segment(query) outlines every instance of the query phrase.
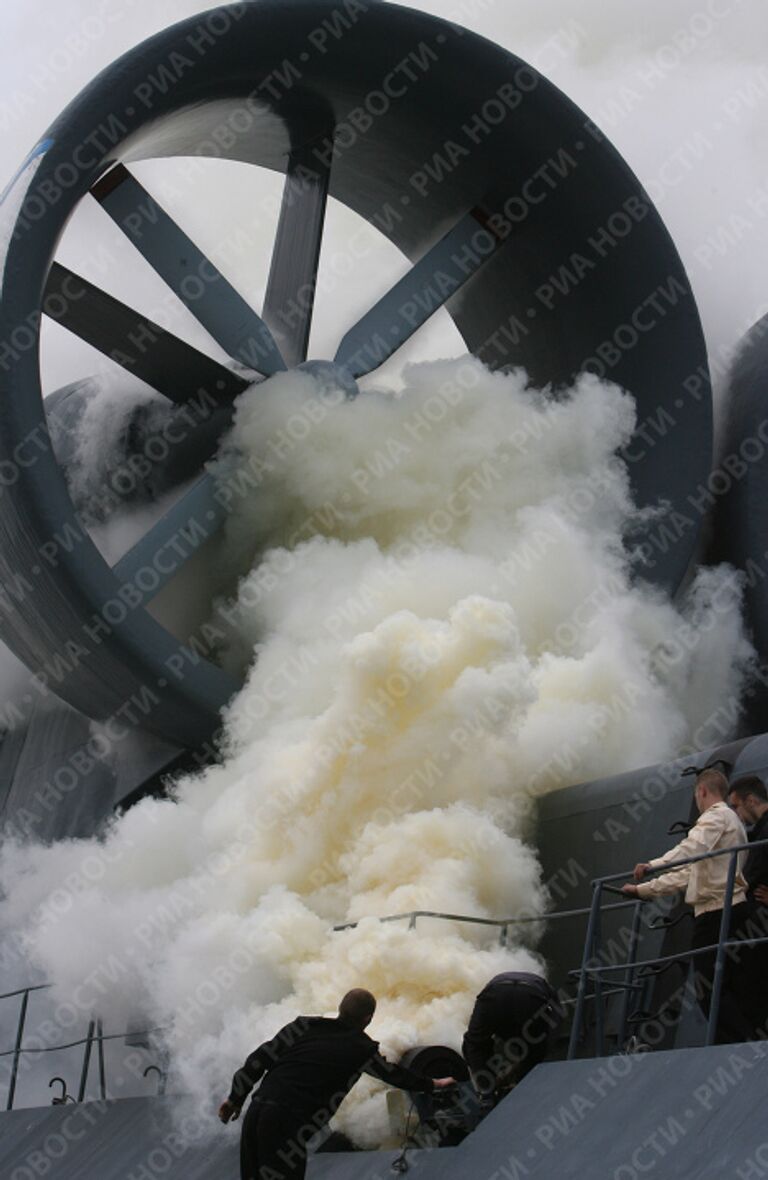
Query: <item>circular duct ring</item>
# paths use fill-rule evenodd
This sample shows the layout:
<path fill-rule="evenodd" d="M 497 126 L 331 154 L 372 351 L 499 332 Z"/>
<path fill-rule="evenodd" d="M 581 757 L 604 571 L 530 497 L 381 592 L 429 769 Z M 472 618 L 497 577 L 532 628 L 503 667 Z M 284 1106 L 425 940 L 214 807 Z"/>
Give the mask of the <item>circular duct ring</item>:
<path fill-rule="evenodd" d="M 104 719 L 141 700 L 140 723 L 169 741 L 196 747 L 216 728 L 219 710 L 236 687 L 216 666 L 188 653 L 148 613 L 130 581 L 137 567 L 185 516 L 215 524 L 204 480 L 161 528 L 111 570 L 78 520 L 47 434 L 37 358 L 40 310 L 126 364 L 166 396 L 184 400 L 200 388 L 224 407 L 244 384 L 238 374 L 205 358 L 54 261 L 57 243 L 78 201 L 96 197 L 130 235 L 147 197 L 130 171 L 131 161 L 174 154 L 224 156 L 286 173 L 285 193 L 265 305 L 258 316 L 221 278 L 184 285 L 207 262 L 183 231 L 161 213 L 145 218 L 133 241 L 229 354 L 266 374 L 304 360 L 327 191 L 379 229 L 414 263 L 405 278 L 342 336 L 335 361 L 354 377 L 373 368 L 444 302 L 469 349 L 492 367 L 525 365 L 535 383 L 566 384 L 583 368 L 602 373 L 635 395 L 644 442 L 630 469 L 640 505 L 666 500 L 677 510 L 710 469 L 711 421 L 704 346 L 694 302 L 675 248 L 635 177 L 590 120 L 532 68 L 499 47 L 444 20 L 376 0 L 258 0 L 200 14 L 151 38 L 106 69 L 73 101 L 30 154 L 5 195 L 0 329 L 3 414 L 0 424 L 0 575 L 0 634 L 17 655 L 60 695 L 87 715 Z M 683 576 L 696 539 L 696 528 L 659 553 L 648 575 L 673 590 Z M 696 397 L 685 392 L 697 373 Z"/>

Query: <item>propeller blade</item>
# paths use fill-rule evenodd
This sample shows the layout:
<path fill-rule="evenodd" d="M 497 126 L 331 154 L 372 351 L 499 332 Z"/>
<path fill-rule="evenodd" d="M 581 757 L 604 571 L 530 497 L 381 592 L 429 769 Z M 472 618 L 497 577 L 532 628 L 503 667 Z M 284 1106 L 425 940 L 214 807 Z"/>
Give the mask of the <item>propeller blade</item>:
<path fill-rule="evenodd" d="M 488 227 L 488 214 L 478 206 L 467 214 L 414 265 L 343 337 L 334 360 L 355 377 L 366 375 L 383 363 L 487 262 L 502 242 Z"/>
<path fill-rule="evenodd" d="M 142 596 L 141 605 L 152 599 L 201 546 L 221 527 L 226 516 L 226 508 L 216 497 L 216 483 L 210 474 L 204 473 L 155 524 L 115 565 L 112 571 L 121 583 L 131 583 Z M 147 576 L 142 579 L 139 575 L 146 571 Z"/>
<path fill-rule="evenodd" d="M 292 367 L 306 361 L 328 191 L 330 164 L 320 162 L 308 144 L 291 152 L 285 183 L 277 232 L 263 310 L 263 316 L 276 339 L 287 365 Z"/>
<path fill-rule="evenodd" d="M 90 282 L 55 261 L 49 273 L 43 304 L 46 314 L 172 401 L 180 404 L 186 402 L 203 387 L 223 402 L 233 400 L 250 382 L 165 330 Z"/>
<path fill-rule="evenodd" d="M 93 195 L 146 260 L 163 279 L 193 315 L 229 355 L 257 371 L 269 376 L 286 367 L 276 343 L 265 322 L 248 304 L 216 267 L 200 250 L 123 164 L 117 164 L 90 189 Z"/>

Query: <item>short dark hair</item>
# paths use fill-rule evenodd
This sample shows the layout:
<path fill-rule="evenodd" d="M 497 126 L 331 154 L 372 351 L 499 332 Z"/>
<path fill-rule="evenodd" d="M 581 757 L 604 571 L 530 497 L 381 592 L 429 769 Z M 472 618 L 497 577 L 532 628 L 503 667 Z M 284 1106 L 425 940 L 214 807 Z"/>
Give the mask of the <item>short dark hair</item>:
<path fill-rule="evenodd" d="M 739 799 L 743 800 L 750 796 L 754 796 L 764 802 L 768 802 L 768 792 L 762 780 L 756 775 L 747 775 L 736 780 L 729 788 L 729 794 L 735 794 Z"/>
<path fill-rule="evenodd" d="M 339 1004 L 339 1017 L 346 1023 L 357 1028 L 364 1028 L 370 1021 L 376 1008 L 376 999 L 370 992 L 364 989 L 356 988 L 346 993 Z"/>
<path fill-rule="evenodd" d="M 720 771 L 714 768 L 704 768 L 697 776 L 696 781 L 696 785 L 703 784 L 710 793 L 718 795 L 725 801 L 729 793 L 730 789 L 727 777 Z"/>

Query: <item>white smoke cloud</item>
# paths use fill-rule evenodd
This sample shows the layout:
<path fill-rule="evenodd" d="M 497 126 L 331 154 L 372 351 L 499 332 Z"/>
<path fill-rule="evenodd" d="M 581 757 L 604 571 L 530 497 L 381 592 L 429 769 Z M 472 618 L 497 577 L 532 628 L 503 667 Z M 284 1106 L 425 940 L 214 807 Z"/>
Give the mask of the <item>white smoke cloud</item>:
<path fill-rule="evenodd" d="M 667 758 L 706 729 L 712 703 L 740 687 L 752 654 L 740 624 L 738 586 L 728 570 L 706 571 L 679 608 L 632 577 L 632 559 L 622 537 L 636 519 L 625 468 L 614 452 L 632 436 L 635 405 L 626 393 L 589 375 L 554 403 L 527 385 L 525 373 L 495 374 L 468 358 L 406 369 L 399 391 L 368 390 L 354 400 L 304 374 L 282 374 L 245 392 L 216 472 L 223 489 L 245 472 L 255 484 L 234 500 L 222 552 L 231 577 L 241 571 L 236 603 L 223 603 L 208 624 L 231 663 L 251 663 L 245 686 L 227 712 L 224 762 L 177 783 L 173 800 L 141 802 L 113 825 L 103 841 L 65 842 L 46 849 L 7 846 L 1 858 L 5 924 L 26 930 L 30 958 L 65 997 L 84 990 L 114 1022 L 140 1016 L 169 1026 L 177 1079 L 209 1113 L 211 1080 L 221 1085 L 244 1051 L 300 1011 L 331 1012 L 347 987 L 367 986 L 381 1001 L 374 1031 L 392 1055 L 419 1041 L 458 1045 L 476 992 L 498 969 L 541 969 L 534 951 L 513 937 L 511 948 L 490 947 L 482 928 L 426 921 L 417 933 L 376 919 L 417 909 L 495 918 L 541 913 L 547 901 L 534 854 L 525 842 L 531 798 L 558 785 Z M 380 1087 L 372 1081 L 359 1086 L 340 1118 L 363 1146 L 383 1140 L 386 1125 Z M 333 925 L 360 921 L 356 928 L 332 933 Z"/>

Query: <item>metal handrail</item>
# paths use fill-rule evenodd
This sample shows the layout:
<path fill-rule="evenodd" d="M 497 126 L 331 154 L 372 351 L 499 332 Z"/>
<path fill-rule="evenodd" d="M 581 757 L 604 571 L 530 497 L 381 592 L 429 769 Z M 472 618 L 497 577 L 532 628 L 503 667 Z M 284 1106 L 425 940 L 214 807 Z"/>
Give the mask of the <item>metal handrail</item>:
<path fill-rule="evenodd" d="M 50 989 L 54 985 L 46 983 L 47 984 L 33 985 L 11 991 L 6 993 L 0 994 L 0 999 L 11 998 L 17 995 L 27 994 L 33 991 Z"/>
<path fill-rule="evenodd" d="M 167 1027 L 159 1027 L 154 1029 L 138 1030 L 128 1030 L 114 1034 L 105 1034 L 99 1035 L 95 1032 L 90 1037 L 86 1035 L 85 1037 L 72 1042 L 37 1048 L 22 1048 L 21 1055 L 40 1054 L 68 1049 L 96 1041 L 108 1041 L 124 1039 L 127 1035 L 147 1035 L 159 1032 L 168 1031 Z M 0 1051 L 0 1058 L 13 1055 L 14 1050 Z"/>
<path fill-rule="evenodd" d="M 22 1052 L 22 1044 L 30 993 L 34 991 L 49 989 L 52 985 L 48 984 L 32 985 L 6 993 L 0 994 L 0 999 L 12 998 L 18 995 L 22 996 L 21 1004 L 14 1049 L 0 1056 L 13 1055 L 14 1060 L 12 1065 L 6 1109 L 11 1111 L 14 1102 L 18 1073 L 19 1062 Z"/>
<path fill-rule="evenodd" d="M 14 1048 L 0 1052 L 0 1058 L 13 1057 L 5 1110 L 12 1110 L 15 1098 L 19 1067 L 22 1056 L 54 1052 L 85 1045 L 77 1102 L 82 1102 L 85 1096 L 92 1049 L 95 1042 L 97 1050 L 100 1098 L 106 1098 L 106 1072 L 103 1046 L 106 1041 L 123 1039 L 135 1030 L 128 1030 L 113 1034 L 104 1034 L 102 1020 L 94 1016 L 89 1022 L 86 1037 L 71 1042 L 37 1048 L 23 1046 L 23 1038 L 27 1015 L 30 993 L 51 988 L 52 984 L 38 984 L 0 994 L 0 1000 L 22 996 Z M 168 1030 L 162 1027 L 141 1030 L 136 1035 L 148 1035 Z"/>
<path fill-rule="evenodd" d="M 708 946 L 697 948 L 693 948 L 667 956 L 635 962 L 633 966 L 637 969 L 688 960 L 696 956 L 719 949 L 720 943 L 715 943 Z M 731 940 L 726 941 L 722 944 L 724 948 L 754 946 L 768 941 L 768 936 L 762 936 L 755 938 Z M 627 963 L 617 964 L 589 965 L 584 969 L 590 974 L 595 974 L 626 969 Z M 581 967 L 568 972 L 569 976 L 577 977 L 580 973 Z"/>
<path fill-rule="evenodd" d="M 675 868 L 705 860 L 727 855 L 734 856 L 743 851 L 751 851 L 758 847 L 768 845 L 768 838 L 749 842 L 733 846 L 729 848 L 718 849 L 661 865 L 652 867 L 651 873 L 665 873 Z M 602 885 L 633 876 L 633 870 L 629 870 L 593 879 L 592 885 L 598 884 Z"/>
<path fill-rule="evenodd" d="M 627 980 L 631 979 L 639 969 L 657 967 L 715 950 L 716 957 L 707 1027 L 706 1046 L 714 1044 L 719 1013 L 725 967 L 725 950 L 732 946 L 748 946 L 768 943 L 768 936 L 728 941 L 728 935 L 739 854 L 768 844 L 768 839 L 762 839 L 704 853 L 651 867 L 647 875 L 663 874 L 678 868 L 722 856 L 730 857 L 718 941 L 711 946 L 638 962 L 631 961 L 631 954 L 625 964 L 600 965 L 593 962 L 598 956 L 601 914 L 611 907 L 601 908 L 603 891 L 616 892 L 611 883 L 632 877 L 633 869 L 596 878 L 591 881 L 593 892 L 581 966 L 575 973 L 579 980 L 568 1054 L 569 1059 L 574 1058 L 580 1037 L 587 998 L 594 998 L 597 1004 L 596 1035 L 598 1053 L 602 1051 L 603 1043 L 601 992 L 603 972 L 614 970 L 628 971 Z M 593 996 L 587 997 L 587 984 L 591 977 L 593 984 Z M 631 903 L 639 909 L 648 899 L 638 898 Z M 622 1013 L 622 1028 L 627 1023 Z"/>
<path fill-rule="evenodd" d="M 500 945 L 505 945 L 509 926 L 520 924 L 549 922 L 554 920 L 584 916 L 590 913 L 590 906 L 568 910 L 547 912 L 540 915 L 493 919 L 431 911 L 417 910 L 394 915 L 383 916 L 376 919 L 381 922 L 409 921 L 409 929 L 415 929 L 418 918 L 426 918 L 450 921 L 459 921 L 464 923 L 498 927 L 500 931 Z M 356 928 L 360 921 L 368 920 L 369 916 L 355 921 L 334 925 L 333 930 L 337 932 Z M 616 909 L 626 908 L 634 904 L 631 900 L 611 904 L 604 907 L 604 912 Z"/>

